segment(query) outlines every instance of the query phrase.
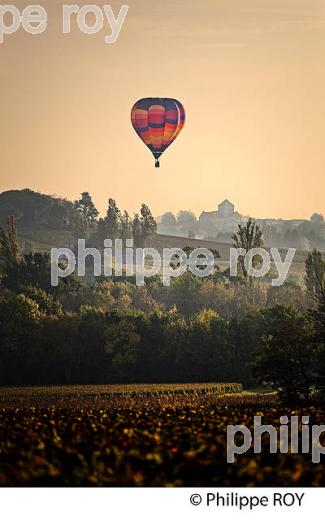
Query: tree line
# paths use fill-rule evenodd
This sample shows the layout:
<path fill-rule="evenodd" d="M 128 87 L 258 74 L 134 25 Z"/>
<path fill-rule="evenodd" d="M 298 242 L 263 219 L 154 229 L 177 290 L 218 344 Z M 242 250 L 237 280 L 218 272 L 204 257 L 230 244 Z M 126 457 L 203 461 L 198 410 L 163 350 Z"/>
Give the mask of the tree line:
<path fill-rule="evenodd" d="M 225 382 L 236 381 L 248 386 L 264 385 L 277 390 L 282 400 L 291 402 L 321 399 L 325 393 L 325 263 L 321 253 L 316 250 L 308 254 L 304 284 L 293 278 L 280 287 L 273 287 L 265 280 L 251 279 L 242 267 L 237 278 L 231 278 L 228 272 L 219 271 L 204 280 L 188 273 L 172 281 L 171 287 L 164 287 L 159 277 L 149 278 L 144 287 L 137 287 L 133 278 L 101 278 L 94 281 L 80 280 L 73 275 L 61 280 L 57 288 L 50 286 L 50 259 L 48 253 L 32 253 L 21 255 L 14 218 L 9 218 L 7 228 L 0 228 L 0 384 L 38 384 L 136 382 Z M 233 236 L 234 246 L 248 249 L 263 245 L 262 230 L 251 220 Z M 145 213 L 138 220 L 145 222 Z"/>
<path fill-rule="evenodd" d="M 27 189 L 19 191 L 15 190 L 0 194 L 0 226 L 5 227 L 8 215 L 14 215 L 21 235 L 22 243 L 25 253 L 37 249 L 49 249 L 50 244 L 58 248 L 58 240 L 62 241 L 62 246 L 68 243 L 70 248 L 79 239 L 86 239 L 90 247 L 103 248 L 103 241 L 108 238 L 113 239 L 119 238 L 124 239 L 132 238 L 136 247 L 143 247 L 148 237 L 156 232 L 157 227 L 156 222 L 148 206 L 143 203 L 138 212 L 131 217 L 127 211 L 121 210 L 113 198 L 108 199 L 105 215 L 101 218 L 89 192 L 83 192 L 79 198 L 73 202 L 63 199 L 41 194 Z"/>
<path fill-rule="evenodd" d="M 133 238 L 135 247 L 144 247 L 146 241 L 148 237 L 156 232 L 157 226 L 156 222 L 148 206 L 144 203 L 141 205 L 140 212 L 135 214 L 132 219 L 129 214 L 125 209 L 123 212 L 119 209 L 115 200 L 111 198 L 108 199 L 107 211 L 104 218 L 99 218 L 99 213 L 95 206 L 89 193 L 84 191 L 79 200 L 74 201 L 74 205 L 78 218 L 75 225 L 76 235 L 80 238 L 90 239 L 90 244 L 103 248 L 104 240 L 108 238 L 114 240 L 118 238 L 124 240 Z"/>

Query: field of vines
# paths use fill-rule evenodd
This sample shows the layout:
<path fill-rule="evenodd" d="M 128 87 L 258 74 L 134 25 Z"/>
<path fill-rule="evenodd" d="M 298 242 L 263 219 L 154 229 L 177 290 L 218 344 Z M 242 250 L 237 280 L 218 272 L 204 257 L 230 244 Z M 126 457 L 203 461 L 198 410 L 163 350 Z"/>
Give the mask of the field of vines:
<path fill-rule="evenodd" d="M 255 454 L 251 451 L 237 457 L 233 464 L 228 464 L 226 458 L 226 430 L 228 425 L 243 424 L 252 430 L 254 415 L 261 415 L 263 424 L 279 425 L 280 415 L 310 416 L 310 424 L 325 424 L 325 410 L 316 407 L 304 408 L 285 408 L 279 405 L 275 394 L 244 392 L 239 384 L 221 384 L 78 386 L 70 387 L 0 388 L 0 486 L 304 486 L 325 486 L 325 463 L 313 464 L 310 454 L 269 454 L 267 436 L 263 441 L 262 454 Z"/>

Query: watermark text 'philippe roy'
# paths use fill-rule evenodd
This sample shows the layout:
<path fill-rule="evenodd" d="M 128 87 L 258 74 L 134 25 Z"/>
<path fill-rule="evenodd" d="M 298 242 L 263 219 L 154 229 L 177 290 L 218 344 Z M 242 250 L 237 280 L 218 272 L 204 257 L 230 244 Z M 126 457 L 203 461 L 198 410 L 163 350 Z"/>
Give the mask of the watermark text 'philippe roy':
<path fill-rule="evenodd" d="M 269 438 L 268 452 L 272 454 L 278 453 L 285 454 L 296 454 L 300 453 L 305 454 L 311 453 L 313 463 L 319 463 L 321 459 L 321 455 L 325 455 L 325 446 L 321 443 L 321 438 L 325 433 L 325 425 L 316 425 L 310 426 L 309 422 L 310 420 L 309 416 L 302 416 L 300 427 L 299 425 L 299 416 L 291 416 L 290 421 L 288 416 L 280 416 L 280 426 L 278 429 L 272 425 L 262 424 L 262 416 L 255 416 L 254 421 L 253 432 L 246 425 L 229 425 L 227 428 L 227 463 L 235 463 L 235 455 L 242 455 L 252 448 L 255 454 L 260 454 L 262 451 L 262 436 L 267 434 Z M 241 444 L 236 443 L 236 437 L 240 434 L 241 438 Z"/>
<path fill-rule="evenodd" d="M 113 246 L 113 241 L 109 239 L 105 240 L 103 253 L 95 248 L 87 248 L 84 239 L 79 239 L 76 254 L 70 248 L 52 248 L 51 253 L 51 282 L 53 286 L 57 286 L 60 278 L 64 278 L 77 271 L 79 277 L 86 277 L 86 259 L 92 260 L 93 270 L 93 276 L 98 277 L 103 275 L 107 277 L 116 276 L 136 277 L 136 285 L 144 285 L 144 279 L 159 275 L 164 285 L 169 286 L 172 278 L 177 278 L 183 275 L 188 270 L 197 277 L 204 278 L 214 274 L 216 270 L 216 260 L 212 251 L 206 248 L 194 248 L 189 254 L 180 248 L 164 248 L 162 254 L 154 248 L 134 248 L 133 240 L 128 238 L 125 242 L 125 248 L 122 239 L 116 239 Z M 285 281 L 295 255 L 295 249 L 289 249 L 283 261 L 277 248 L 266 249 L 258 248 L 247 251 L 243 249 L 230 248 L 230 275 L 234 277 L 238 275 L 239 258 L 241 257 L 246 271 L 249 276 L 257 278 L 264 277 L 272 271 L 272 264 L 278 272 L 272 279 L 272 286 L 281 286 Z M 258 256 L 259 262 L 255 264 Z"/>

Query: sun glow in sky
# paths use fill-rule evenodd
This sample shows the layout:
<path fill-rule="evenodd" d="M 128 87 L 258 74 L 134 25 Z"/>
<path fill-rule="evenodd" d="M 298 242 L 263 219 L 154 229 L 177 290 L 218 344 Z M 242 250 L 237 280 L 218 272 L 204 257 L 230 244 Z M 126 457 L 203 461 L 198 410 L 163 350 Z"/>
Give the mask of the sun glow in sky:
<path fill-rule="evenodd" d="M 223 198 L 230 199 L 241 213 L 262 217 L 309 217 L 315 211 L 325 212 L 325 0 L 155 0 L 129 0 L 130 9 L 118 40 L 114 45 L 104 44 L 104 37 L 109 30 L 90 36 L 80 33 L 74 25 L 71 35 L 62 35 L 62 4 L 67 2 L 43 0 L 42 4 L 48 11 L 49 28 L 43 35 L 31 36 L 21 31 L 6 38 L 0 49 L 0 191 L 25 187 L 74 199 L 83 191 L 90 191 L 99 210 L 104 211 L 108 197 L 115 198 L 121 208 L 134 212 L 145 201 L 157 216 L 168 210 L 190 209 L 198 214 L 203 210 L 212 211 Z M 183 103 L 187 112 L 187 122 L 183 132 L 162 158 L 160 170 L 156 170 L 150 153 L 135 134 L 130 122 L 130 111 L 136 99 L 153 96 L 174 97 Z M 110 2 L 118 13 L 121 2 Z M 20 1 L 17 5 L 24 7 L 28 2 Z"/>

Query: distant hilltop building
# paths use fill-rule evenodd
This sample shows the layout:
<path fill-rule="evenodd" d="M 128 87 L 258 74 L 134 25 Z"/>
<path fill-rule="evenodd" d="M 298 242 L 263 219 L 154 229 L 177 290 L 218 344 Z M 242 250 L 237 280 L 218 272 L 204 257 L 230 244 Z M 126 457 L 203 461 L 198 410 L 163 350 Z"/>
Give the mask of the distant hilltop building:
<path fill-rule="evenodd" d="M 216 211 L 203 211 L 197 220 L 194 214 L 189 211 L 182 211 L 176 216 L 171 213 L 166 213 L 158 221 L 158 233 L 163 234 L 182 237 L 213 240 L 222 243 L 233 243 L 232 235 L 237 232 L 239 224 L 245 225 L 249 217 L 236 211 L 234 204 L 226 198 L 224 201 L 218 204 Z M 262 230 L 265 243 L 268 247 L 293 247 L 299 250 L 307 251 L 315 247 L 321 251 L 325 251 L 325 224 L 324 215 L 315 212 L 309 220 L 300 219 L 256 218 L 252 217 Z"/>
<path fill-rule="evenodd" d="M 235 211 L 235 206 L 227 199 L 218 205 L 217 211 L 207 212 L 203 211 L 199 218 L 199 225 L 204 229 L 210 228 L 211 232 L 213 228 L 216 231 L 221 230 L 225 232 L 229 231 L 230 232 L 236 229 L 237 225 L 242 222 L 243 218 L 239 213 Z"/>
<path fill-rule="evenodd" d="M 223 202 L 218 205 L 218 212 L 217 212 L 221 217 L 226 218 L 233 216 L 233 215 L 235 212 L 235 206 L 227 199 L 226 198 Z"/>

